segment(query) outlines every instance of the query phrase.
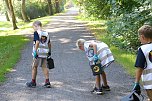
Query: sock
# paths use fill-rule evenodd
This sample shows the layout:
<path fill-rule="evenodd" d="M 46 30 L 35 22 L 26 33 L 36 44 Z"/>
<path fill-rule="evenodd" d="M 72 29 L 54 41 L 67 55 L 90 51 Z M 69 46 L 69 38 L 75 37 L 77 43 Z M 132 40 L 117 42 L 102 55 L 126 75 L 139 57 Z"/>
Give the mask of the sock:
<path fill-rule="evenodd" d="M 36 80 L 34 79 L 31 80 L 33 81 L 31 82 L 36 83 Z"/>
<path fill-rule="evenodd" d="M 46 78 L 45 83 L 49 82 L 49 79 L 47 79 Z"/>

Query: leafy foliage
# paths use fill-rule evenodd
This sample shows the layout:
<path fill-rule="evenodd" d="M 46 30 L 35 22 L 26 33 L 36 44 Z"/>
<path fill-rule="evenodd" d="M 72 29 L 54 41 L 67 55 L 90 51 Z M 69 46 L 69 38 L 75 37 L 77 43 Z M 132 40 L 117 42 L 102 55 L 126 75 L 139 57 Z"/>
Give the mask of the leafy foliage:
<path fill-rule="evenodd" d="M 44 17 L 44 16 L 48 15 L 47 3 L 43 2 L 36 2 L 38 3 L 32 2 L 27 2 L 26 7 L 26 12 L 29 18 L 32 19 L 40 17 Z M 16 4 L 16 9 L 17 7 L 16 11 L 16 15 L 20 18 L 22 19 L 21 10 L 21 5 L 19 0 L 19 3 Z"/>
<path fill-rule="evenodd" d="M 151 24 L 152 18 L 152 1 L 150 0 L 74 0 L 78 6 L 80 6 L 81 9 L 80 9 L 83 13 L 85 17 L 94 17 L 97 19 L 106 19 L 108 20 L 107 25 L 107 30 L 108 34 L 107 35 L 112 44 L 116 45 L 117 47 L 125 49 L 131 51 L 136 51 L 137 47 L 141 44 L 140 43 L 138 40 L 138 28 L 144 24 L 146 23 Z"/>
<path fill-rule="evenodd" d="M 107 26 L 108 26 L 107 31 L 108 31 L 108 35 L 113 44 L 119 47 L 130 51 L 134 51 L 139 47 L 140 43 L 138 40 L 138 31 L 139 27 L 148 22 L 149 24 L 152 19 L 152 14 L 151 10 L 152 10 L 150 7 L 147 7 L 151 5 L 148 4 L 148 6 L 146 1 L 146 4 L 144 1 L 143 5 L 138 3 L 133 4 L 135 5 L 130 6 L 130 9 L 123 11 L 126 13 L 122 13 L 122 11 L 117 18 L 112 19 L 108 21 Z M 120 10 L 115 12 L 119 12 L 122 10 L 118 9 Z M 119 13 L 115 14 L 117 15 Z M 127 5 L 126 8 L 128 7 Z M 136 5 L 138 6 L 135 6 Z"/>

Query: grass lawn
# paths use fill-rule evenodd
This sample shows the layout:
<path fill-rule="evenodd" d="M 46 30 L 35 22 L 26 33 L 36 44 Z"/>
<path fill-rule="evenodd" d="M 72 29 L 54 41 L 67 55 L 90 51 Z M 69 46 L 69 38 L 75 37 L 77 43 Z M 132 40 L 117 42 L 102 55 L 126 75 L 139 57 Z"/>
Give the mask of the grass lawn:
<path fill-rule="evenodd" d="M 114 56 L 116 62 L 123 66 L 128 73 L 132 76 L 136 75 L 135 74 L 135 68 L 134 66 L 136 55 L 132 53 L 130 53 L 124 50 L 120 50 L 120 49 L 114 46 L 110 43 L 110 39 L 109 41 L 107 37 L 106 39 L 106 24 L 105 26 L 106 21 L 105 20 L 95 21 L 90 21 L 90 20 L 85 18 L 85 19 L 80 16 L 78 17 L 76 17 L 80 20 L 82 20 L 88 22 L 87 25 L 89 29 L 90 29 L 92 33 L 96 38 L 96 39 L 104 42 L 108 44 Z"/>
<path fill-rule="evenodd" d="M 13 29 L 11 23 L 9 22 L 0 22 L 0 81 L 1 83 L 5 81 L 6 80 L 5 75 L 6 73 L 10 72 L 20 58 L 21 56 L 21 51 L 24 47 L 26 43 L 27 44 L 30 41 L 28 37 L 26 37 L 21 33 L 23 30 L 29 32 L 27 33 L 32 33 L 33 29 L 32 30 L 32 25 L 33 21 L 38 20 L 40 20 L 41 21 L 43 25 L 45 25 L 49 22 L 51 21 L 50 16 L 46 16 L 48 17 L 44 17 L 36 19 L 35 19 L 28 23 L 19 22 L 18 21 L 17 26 L 20 28 L 16 30 L 11 30 Z M 31 30 L 31 32 L 28 31 Z"/>

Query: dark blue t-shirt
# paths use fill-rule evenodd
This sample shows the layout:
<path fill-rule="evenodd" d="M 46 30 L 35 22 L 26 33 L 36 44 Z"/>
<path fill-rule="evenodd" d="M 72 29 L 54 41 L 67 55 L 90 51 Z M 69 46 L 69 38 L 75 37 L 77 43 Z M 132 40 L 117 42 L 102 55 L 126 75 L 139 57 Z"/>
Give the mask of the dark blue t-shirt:
<path fill-rule="evenodd" d="M 33 41 L 36 42 L 36 41 L 40 41 L 42 39 L 40 39 L 38 34 L 36 30 L 34 33 L 34 37 Z M 50 40 L 47 42 L 50 43 Z"/>
<path fill-rule="evenodd" d="M 146 59 L 142 50 L 140 49 L 142 48 L 139 48 L 137 54 L 136 62 L 135 63 L 135 67 L 146 68 Z"/>
<path fill-rule="evenodd" d="M 34 33 L 34 37 L 33 41 L 37 42 L 36 41 L 38 40 L 39 42 L 39 36 L 36 30 Z"/>

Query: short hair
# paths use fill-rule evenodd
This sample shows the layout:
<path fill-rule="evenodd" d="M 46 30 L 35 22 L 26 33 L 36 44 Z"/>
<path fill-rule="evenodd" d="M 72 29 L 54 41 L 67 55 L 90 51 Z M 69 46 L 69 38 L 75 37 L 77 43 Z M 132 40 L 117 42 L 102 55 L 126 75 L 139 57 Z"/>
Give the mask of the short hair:
<path fill-rule="evenodd" d="M 38 21 L 34 21 L 33 24 L 33 25 L 37 25 L 41 27 L 42 27 L 42 23 L 41 22 L 37 20 Z"/>
<path fill-rule="evenodd" d="M 146 37 L 144 38 L 148 38 L 152 39 L 152 26 L 148 25 L 144 25 L 140 27 L 138 31 L 139 35 L 144 35 Z"/>
<path fill-rule="evenodd" d="M 84 45 L 84 42 L 87 40 L 82 39 L 78 39 L 76 42 L 76 46 L 79 47 L 80 45 Z"/>

